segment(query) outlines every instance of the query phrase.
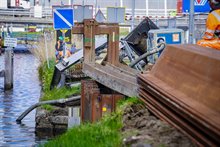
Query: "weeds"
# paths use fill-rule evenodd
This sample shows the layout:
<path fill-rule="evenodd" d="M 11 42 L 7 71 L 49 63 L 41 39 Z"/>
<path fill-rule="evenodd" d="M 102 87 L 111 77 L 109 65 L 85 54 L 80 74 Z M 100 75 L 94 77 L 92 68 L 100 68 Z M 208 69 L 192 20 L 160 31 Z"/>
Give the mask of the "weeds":
<path fill-rule="evenodd" d="M 52 90 L 46 91 L 43 96 L 42 98 L 41 96 L 41 101 L 56 100 L 62 98 L 67 98 L 77 94 L 80 94 L 80 88 L 79 86 L 77 87 L 67 88 L 65 87 L 57 89 L 58 88 L 56 88 Z"/>
<path fill-rule="evenodd" d="M 46 47 L 47 45 L 48 53 L 48 58 L 50 59 L 55 58 L 55 46 L 56 40 L 55 33 L 53 32 L 49 34 L 48 34 L 46 38 L 47 38 L 46 43 L 45 45 L 45 39 L 43 35 L 41 37 L 38 42 L 34 42 L 30 44 L 34 47 L 29 51 L 34 55 L 34 56 L 38 58 L 41 63 L 43 63 L 47 60 Z"/>
<path fill-rule="evenodd" d="M 50 141 L 43 146 L 47 147 L 60 147 L 62 146 L 69 147 L 73 146 L 78 147 L 115 147 L 122 146 L 122 135 L 120 131 L 123 125 L 122 122 L 122 116 L 125 108 L 129 105 L 139 103 L 139 100 L 136 98 L 129 98 L 126 100 L 120 101 L 120 103 L 118 103 L 117 110 L 115 113 L 110 114 L 103 117 L 100 121 L 93 124 L 87 123 L 81 124 L 80 126 L 74 127 L 69 130 L 64 134 Z"/>

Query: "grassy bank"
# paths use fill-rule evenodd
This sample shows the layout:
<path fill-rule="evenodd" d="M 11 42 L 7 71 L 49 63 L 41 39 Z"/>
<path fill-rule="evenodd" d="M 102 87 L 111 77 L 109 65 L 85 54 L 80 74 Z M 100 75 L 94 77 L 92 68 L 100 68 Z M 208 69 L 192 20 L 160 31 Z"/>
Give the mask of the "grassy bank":
<path fill-rule="evenodd" d="M 51 90 L 50 91 L 50 86 L 54 70 L 55 63 L 55 59 L 51 59 L 49 62 L 49 64 L 50 68 L 48 68 L 47 62 L 45 62 L 39 66 L 39 79 L 41 80 L 42 86 L 42 91 L 43 93 L 41 99 L 40 97 L 40 101 L 57 100 L 57 99 L 66 98 L 70 97 L 74 95 L 80 94 L 80 90 L 81 91 L 79 86 L 75 87 L 64 87 L 57 89 L 59 88 L 55 88 Z M 44 105 L 43 108 L 47 110 L 53 110 L 53 106 L 48 105 Z"/>
<path fill-rule="evenodd" d="M 48 147 L 60 147 L 62 146 L 69 147 L 73 146 L 78 147 L 108 147 L 113 147 L 122 146 L 122 139 L 121 129 L 123 125 L 122 124 L 122 117 L 124 110 L 127 106 L 135 103 L 139 103 L 139 101 L 135 98 L 129 98 L 128 100 L 118 102 L 117 111 L 104 117 L 98 122 L 93 124 L 87 123 L 86 124 L 82 124 L 69 130 L 64 134 L 50 141 L 43 146 Z"/>
<path fill-rule="evenodd" d="M 49 69 L 46 62 L 44 62 L 39 68 L 39 77 L 42 82 L 42 89 L 44 94 L 43 95 L 41 98 L 42 101 L 50 100 L 54 100 L 62 98 L 66 98 L 80 93 L 80 87 L 74 87 L 70 88 L 70 87 L 56 88 L 52 90 L 50 90 L 50 86 L 54 70 L 55 62 L 55 61 L 53 58 L 49 63 L 50 67 Z"/>

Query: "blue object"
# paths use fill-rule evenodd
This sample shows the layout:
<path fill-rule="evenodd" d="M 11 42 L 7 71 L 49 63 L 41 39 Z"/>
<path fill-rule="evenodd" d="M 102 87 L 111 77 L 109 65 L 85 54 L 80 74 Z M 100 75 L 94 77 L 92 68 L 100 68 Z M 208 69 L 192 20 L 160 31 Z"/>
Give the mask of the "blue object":
<path fill-rule="evenodd" d="M 184 42 L 184 31 L 180 29 L 153 29 L 148 32 L 148 49 L 146 50 L 150 51 L 155 48 L 157 48 L 158 44 L 158 43 L 165 42 L 165 44 L 183 44 Z M 162 50 L 157 53 L 148 57 L 149 62 L 154 63 L 155 63 L 156 59 L 160 56 L 163 50 Z"/>
<path fill-rule="evenodd" d="M 209 5 L 208 0 L 194 0 L 194 7 L 195 5 L 194 10 L 196 12 L 209 12 L 211 10 Z M 183 0 L 182 4 L 182 8 L 183 12 L 188 13 L 190 12 L 190 0 Z"/>
<path fill-rule="evenodd" d="M 71 54 L 72 54 L 76 52 L 76 47 L 75 43 L 73 44 L 72 45 L 70 50 Z"/>
<path fill-rule="evenodd" d="M 74 10 L 70 8 L 67 8 L 63 9 L 55 9 L 53 13 L 54 19 L 53 18 L 54 28 L 55 30 L 66 29 L 71 29 L 74 25 Z"/>

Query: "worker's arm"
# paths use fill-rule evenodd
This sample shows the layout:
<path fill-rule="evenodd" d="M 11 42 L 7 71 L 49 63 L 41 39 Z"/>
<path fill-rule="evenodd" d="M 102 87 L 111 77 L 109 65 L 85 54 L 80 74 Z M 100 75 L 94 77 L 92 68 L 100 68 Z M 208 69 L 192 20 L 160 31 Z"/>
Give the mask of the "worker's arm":
<path fill-rule="evenodd" d="M 61 49 L 60 48 L 60 43 L 61 42 L 57 41 L 58 46 L 57 44 L 57 50 Z"/>

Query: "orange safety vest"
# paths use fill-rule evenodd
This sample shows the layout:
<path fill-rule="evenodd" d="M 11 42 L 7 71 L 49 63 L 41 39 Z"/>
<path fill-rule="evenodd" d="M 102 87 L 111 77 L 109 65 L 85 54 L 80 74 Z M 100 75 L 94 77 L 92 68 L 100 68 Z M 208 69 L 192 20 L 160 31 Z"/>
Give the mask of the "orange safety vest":
<path fill-rule="evenodd" d="M 216 10 L 215 10 L 210 13 L 209 14 L 207 18 L 206 25 L 206 30 L 202 40 L 200 40 L 196 43 L 199 45 L 206 47 L 208 47 L 220 50 L 220 37 L 219 39 L 220 35 L 220 9 Z M 216 38 L 215 33 L 217 33 L 218 34 Z"/>

